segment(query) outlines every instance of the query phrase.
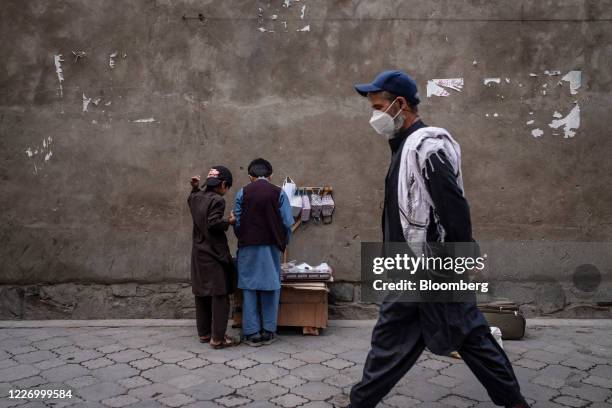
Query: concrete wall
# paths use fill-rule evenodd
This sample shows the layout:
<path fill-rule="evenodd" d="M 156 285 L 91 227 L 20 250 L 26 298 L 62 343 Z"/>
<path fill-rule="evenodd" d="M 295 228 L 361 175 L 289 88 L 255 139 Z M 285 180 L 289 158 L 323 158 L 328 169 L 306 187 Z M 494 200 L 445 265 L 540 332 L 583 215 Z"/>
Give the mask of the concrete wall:
<path fill-rule="evenodd" d="M 383 181 L 388 163 L 388 146 L 367 126 L 371 110 L 352 88 L 352 83 L 369 81 L 381 69 L 402 68 L 417 78 L 422 98 L 422 117 L 430 124 L 448 128 L 462 145 L 464 178 L 477 239 L 528 239 L 606 241 L 612 237 L 612 139 L 607 125 L 612 89 L 612 2 L 608 0 L 506 1 L 457 0 L 435 1 L 166 1 L 4 1 L 0 11 L 3 44 L 0 50 L 0 237 L 0 282 L 9 288 L 58 283 L 107 284 L 135 283 L 154 284 L 188 282 L 191 224 L 186 205 L 189 177 L 221 162 L 234 171 L 237 186 L 247 182 L 246 165 L 258 155 L 269 159 L 275 167 L 275 182 L 290 174 L 300 185 L 332 184 L 337 208 L 332 226 L 307 226 L 299 231 L 290 247 L 290 257 L 311 262 L 327 261 L 335 267 L 338 281 L 359 280 L 359 242 L 379 239 Z M 444 97 L 426 97 L 426 81 L 439 78 L 464 78 L 463 90 Z M 548 126 L 557 110 L 565 118 L 576 104 L 580 107 L 580 126 L 570 138 Z M 574 96 L 562 76 L 573 69 L 582 71 L 582 85 Z M 500 77 L 501 84 L 483 85 L 485 77 Z M 547 76 L 543 71 L 560 70 L 561 76 Z M 543 131 L 541 138 L 531 136 L 535 127 Z M 78 60 L 72 52 L 87 54 Z"/>

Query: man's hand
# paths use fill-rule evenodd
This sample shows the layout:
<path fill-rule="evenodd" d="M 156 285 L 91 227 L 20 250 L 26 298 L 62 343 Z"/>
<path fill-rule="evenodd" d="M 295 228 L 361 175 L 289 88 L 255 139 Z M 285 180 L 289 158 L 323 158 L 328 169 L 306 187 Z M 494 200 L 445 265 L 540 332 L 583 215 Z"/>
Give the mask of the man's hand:
<path fill-rule="evenodd" d="M 231 225 L 235 225 L 236 221 L 236 218 L 232 210 L 228 219 L 228 223 Z"/>
<path fill-rule="evenodd" d="M 200 176 L 198 175 L 194 175 L 196 176 L 192 176 L 191 179 L 190 183 L 193 189 L 199 188 L 200 180 Z"/>

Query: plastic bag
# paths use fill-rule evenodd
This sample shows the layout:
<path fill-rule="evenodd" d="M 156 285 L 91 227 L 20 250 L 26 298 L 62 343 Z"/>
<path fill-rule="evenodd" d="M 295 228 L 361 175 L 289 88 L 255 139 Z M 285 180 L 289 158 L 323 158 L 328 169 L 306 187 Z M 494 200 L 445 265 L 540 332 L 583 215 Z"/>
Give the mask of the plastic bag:
<path fill-rule="evenodd" d="M 303 194 L 301 198 L 302 198 L 302 203 L 301 218 L 302 222 L 306 222 L 310 220 L 311 206 L 309 197 L 307 194 Z"/>
<path fill-rule="evenodd" d="M 324 194 L 321 200 L 322 202 L 322 211 L 323 223 L 328 224 L 332 222 L 332 215 L 334 211 L 335 207 L 335 203 L 331 194 Z"/>
<path fill-rule="evenodd" d="M 316 222 L 320 222 L 321 218 L 322 206 L 322 199 L 320 194 L 316 193 L 312 193 L 311 197 L 310 198 L 311 212 L 311 216 L 315 221 Z"/>

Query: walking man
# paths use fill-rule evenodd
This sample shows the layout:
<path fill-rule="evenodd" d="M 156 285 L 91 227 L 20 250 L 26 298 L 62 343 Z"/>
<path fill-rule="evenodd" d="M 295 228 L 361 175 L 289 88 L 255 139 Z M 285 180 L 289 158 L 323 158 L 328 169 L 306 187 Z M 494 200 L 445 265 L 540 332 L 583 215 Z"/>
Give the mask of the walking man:
<path fill-rule="evenodd" d="M 415 81 L 402 71 L 384 71 L 377 76 L 372 83 L 355 85 L 357 92 L 368 99 L 373 110 L 370 125 L 388 141 L 392 153 L 390 166 L 386 177 L 382 226 L 384 242 L 408 242 L 413 249 L 428 242 L 473 242 L 469 206 L 464 195 L 461 171 L 461 155 L 459 145 L 445 129 L 429 127 L 419 118 L 417 106 L 420 102 Z M 426 347 L 435 354 L 446 355 L 457 349 L 467 365 L 486 389 L 495 405 L 514 408 L 527 408 L 528 404 L 523 397 L 509 359 L 492 336 L 487 323 L 474 302 L 418 302 L 386 301 L 381 304 L 378 320 L 373 330 L 370 349 L 365 363 L 362 380 L 353 387 L 350 394 L 350 406 L 354 408 L 375 407 L 413 365 Z"/>

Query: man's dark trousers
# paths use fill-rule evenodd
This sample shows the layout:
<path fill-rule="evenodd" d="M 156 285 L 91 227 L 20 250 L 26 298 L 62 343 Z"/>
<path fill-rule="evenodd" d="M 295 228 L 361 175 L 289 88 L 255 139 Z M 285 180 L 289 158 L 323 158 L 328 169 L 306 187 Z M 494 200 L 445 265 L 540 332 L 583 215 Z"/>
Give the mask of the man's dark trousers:
<path fill-rule="evenodd" d="M 351 408 L 364 408 L 375 407 L 382 399 L 416 362 L 426 346 L 420 327 L 418 303 L 396 301 L 382 303 L 379 318 L 373 330 L 371 349 L 366 359 L 362 380 L 352 388 L 350 398 Z M 486 389 L 495 405 L 510 406 L 523 400 L 520 392 L 520 388 L 508 358 L 486 327 L 482 327 L 472 330 L 458 350 L 467 365 Z"/>

